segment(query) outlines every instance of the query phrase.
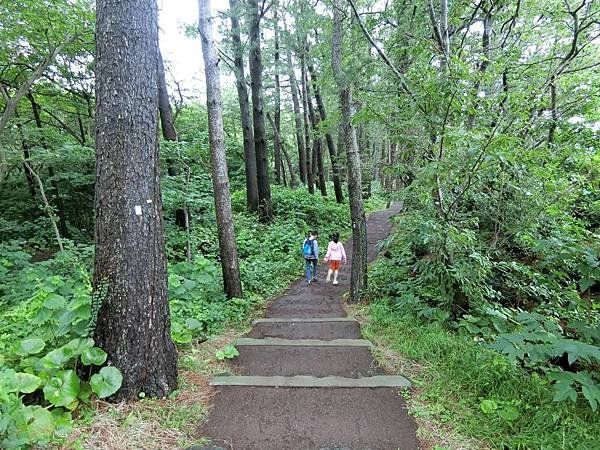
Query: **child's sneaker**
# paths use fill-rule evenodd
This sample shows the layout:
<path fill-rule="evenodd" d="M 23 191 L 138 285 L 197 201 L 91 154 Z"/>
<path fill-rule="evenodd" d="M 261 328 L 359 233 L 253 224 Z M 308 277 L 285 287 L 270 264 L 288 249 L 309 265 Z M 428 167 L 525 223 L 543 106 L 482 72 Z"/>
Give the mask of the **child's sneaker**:
<path fill-rule="evenodd" d="M 333 285 L 337 285 L 340 283 L 336 280 L 334 280 L 333 283 Z"/>

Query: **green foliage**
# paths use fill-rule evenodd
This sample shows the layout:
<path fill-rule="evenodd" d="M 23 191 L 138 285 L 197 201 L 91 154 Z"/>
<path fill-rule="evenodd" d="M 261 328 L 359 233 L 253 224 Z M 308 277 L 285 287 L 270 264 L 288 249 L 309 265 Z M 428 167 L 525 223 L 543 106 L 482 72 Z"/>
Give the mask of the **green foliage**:
<path fill-rule="evenodd" d="M 102 294 L 100 288 L 92 299 L 90 270 L 92 250 L 91 246 L 68 243 L 67 249 L 42 262 L 33 262 L 32 249 L 19 240 L 0 243 L 0 302 L 4 308 L 0 322 L 0 344 L 3 379 L 7 380 L 0 389 L 0 407 L 2 411 L 0 430 L 1 445 L 16 447 L 31 444 L 43 444 L 67 434 L 71 426 L 70 413 L 87 404 L 92 396 L 104 398 L 114 394 L 122 383 L 121 373 L 115 368 L 107 365 L 91 375 L 90 366 L 101 366 L 108 358 L 102 349 L 95 347 L 91 338 Z M 302 273 L 301 243 L 309 229 L 318 229 L 324 242 L 334 230 L 348 236 L 349 213 L 346 205 L 338 205 L 332 200 L 310 195 L 302 190 L 295 191 L 273 187 L 274 208 L 278 212 L 274 223 L 268 226 L 259 224 L 255 216 L 246 212 L 244 192 L 234 194 L 235 217 L 238 249 L 240 256 L 244 298 L 227 300 L 224 296 L 212 199 L 209 193 L 199 195 L 186 204 L 196 219 L 191 235 L 195 255 L 192 262 L 181 261 L 180 232 L 169 227 L 168 240 L 169 253 L 168 278 L 172 338 L 181 347 L 219 332 L 226 324 L 243 322 L 252 307 L 281 290 Z M 218 353 L 217 358 L 231 358 L 235 356 L 235 347 L 227 346 Z M 167 203 L 166 208 L 176 207 Z"/>
<path fill-rule="evenodd" d="M 404 356 L 416 361 L 420 368 L 419 373 L 411 374 L 412 381 L 419 390 L 419 395 L 425 404 L 412 412 L 417 415 L 423 415 L 424 419 L 450 425 L 458 433 L 481 440 L 494 448 L 551 448 L 580 449 L 595 448 L 600 430 L 600 416 L 582 401 L 557 404 L 553 399 L 556 385 L 552 383 L 553 374 L 548 378 L 536 371 L 532 372 L 512 363 L 508 358 L 488 348 L 466 333 L 456 333 L 439 321 L 418 320 L 397 302 L 380 300 L 369 305 L 366 310 L 371 320 L 363 329 L 367 337 L 376 340 L 383 339 L 384 343 Z M 573 375 L 583 381 L 586 376 L 584 371 L 575 374 L 568 372 L 555 372 Z M 377 265 L 386 263 L 380 260 Z"/>
<path fill-rule="evenodd" d="M 216 352 L 215 357 L 219 360 L 231 359 L 239 355 L 238 351 L 234 345 L 228 345 L 223 348 L 223 349 Z"/>

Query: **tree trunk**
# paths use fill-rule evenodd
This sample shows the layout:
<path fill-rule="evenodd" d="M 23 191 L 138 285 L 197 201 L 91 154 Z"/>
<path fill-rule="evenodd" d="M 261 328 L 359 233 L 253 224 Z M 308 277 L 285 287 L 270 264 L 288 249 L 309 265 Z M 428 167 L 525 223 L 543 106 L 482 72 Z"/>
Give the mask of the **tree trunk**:
<path fill-rule="evenodd" d="M 302 128 L 302 121 L 299 101 L 297 81 L 294 72 L 291 52 L 288 48 L 287 52 L 288 66 L 288 74 L 293 105 L 294 112 L 295 130 L 299 159 L 299 169 L 301 182 L 306 185 L 307 181 L 307 161 Z"/>
<path fill-rule="evenodd" d="M 305 78 L 306 94 L 311 125 L 315 136 L 313 139 L 312 160 L 312 165 L 313 177 L 323 197 L 327 197 L 327 193 L 325 179 L 323 169 L 322 146 L 322 142 L 321 138 L 317 137 L 319 121 L 320 123 L 319 117 L 315 112 L 312 100 L 312 96 L 311 87 L 308 81 L 308 75 L 306 68 L 305 58 L 303 58 L 303 74 Z M 305 52 L 307 47 L 305 46 Z"/>
<path fill-rule="evenodd" d="M 332 68 L 336 83 L 339 89 L 341 117 L 340 122 L 340 135 L 347 153 L 349 199 L 352 223 L 353 246 L 352 257 L 350 296 L 350 301 L 358 302 L 367 286 L 367 246 L 366 223 L 362 195 L 360 158 L 355 130 L 351 123 L 352 115 L 352 96 L 350 84 L 342 67 L 342 15 L 340 7 L 340 0 L 334 0 L 334 21 L 332 39 Z"/>
<path fill-rule="evenodd" d="M 259 218 L 261 222 L 270 222 L 273 217 L 268 169 L 267 150 L 265 127 L 263 99 L 262 74 L 263 70 L 260 43 L 260 21 L 261 17 L 258 5 L 258 0 L 249 0 L 248 4 L 250 20 L 249 36 L 250 44 L 250 58 L 249 63 L 251 82 L 253 114 L 254 139 L 256 159 L 258 189 L 259 199 Z"/>
<path fill-rule="evenodd" d="M 276 127 L 274 122 L 270 115 L 267 112 L 267 117 L 273 129 L 274 134 L 276 140 L 280 143 L 283 154 L 287 164 L 290 175 L 290 184 L 292 188 L 296 188 L 297 184 L 294 173 L 293 168 L 292 162 L 288 152 L 279 132 Z M 283 168 L 283 162 L 282 165 Z"/>
<path fill-rule="evenodd" d="M 310 194 L 314 194 L 314 168 L 313 159 L 314 149 L 311 150 L 310 128 L 309 121 L 308 101 L 306 77 L 306 73 L 304 52 L 304 48 L 300 53 L 301 69 L 301 95 L 303 106 L 304 139 L 306 152 L 307 182 L 308 190 Z"/>
<path fill-rule="evenodd" d="M 275 94 L 275 110 L 274 114 L 275 118 L 275 126 L 277 131 L 274 142 L 274 154 L 275 176 L 275 181 L 277 184 L 281 184 L 281 168 L 282 164 L 281 153 L 281 140 L 276 136 L 280 135 L 281 123 L 280 98 L 280 87 L 279 64 L 280 59 L 279 44 L 278 10 L 276 9 L 274 13 L 274 24 L 275 28 L 274 32 L 275 44 L 274 62 Z"/>
<path fill-rule="evenodd" d="M 199 7 L 200 18 L 199 29 L 204 60 L 205 74 L 207 93 L 207 102 L 209 133 L 211 152 L 212 176 L 220 252 L 225 292 L 229 299 L 242 297 L 242 290 L 232 211 L 224 138 L 219 70 L 212 33 L 212 21 L 210 7 L 210 0 L 199 0 Z"/>
<path fill-rule="evenodd" d="M 159 48 L 158 55 L 158 84 L 159 106 L 159 113 L 162 133 L 164 140 L 174 142 L 178 140 L 173 117 L 172 110 L 168 94 L 164 65 L 162 55 Z M 189 222 L 189 217 L 187 209 L 181 208 L 177 208 L 175 212 L 175 220 L 178 227 L 183 231 L 187 231 L 186 227 Z M 166 160 L 167 166 L 167 172 L 169 176 L 178 176 L 180 171 L 175 160 L 170 158 Z"/>
<path fill-rule="evenodd" d="M 156 0 L 137 0 L 126 2 L 115 0 L 97 0 L 96 37 L 96 183 L 95 200 L 96 222 L 93 309 L 98 312 L 94 337 L 97 345 L 108 353 L 107 363 L 118 368 L 124 376 L 121 388 L 112 398 L 117 401 L 137 398 L 141 392 L 150 397 L 164 397 L 177 387 L 177 352 L 170 335 L 169 307 L 167 297 L 167 272 L 164 239 L 157 130 L 158 90 L 157 69 L 158 43 L 157 9 Z"/>
<path fill-rule="evenodd" d="M 256 156 L 254 146 L 254 135 L 250 117 L 250 110 L 249 101 L 244 70 L 243 53 L 243 48 L 241 42 L 240 23 L 239 25 L 240 5 L 238 0 L 230 0 L 231 28 L 233 47 L 236 85 L 240 110 L 244 147 L 247 202 L 247 209 L 252 212 L 258 211 L 258 192 L 257 175 Z"/>
<path fill-rule="evenodd" d="M 54 178 L 55 174 L 53 166 L 51 164 L 48 168 L 48 172 L 50 179 L 51 190 L 56 208 L 57 216 L 59 220 L 59 226 L 60 232 L 63 237 L 68 238 L 69 234 L 65 213 L 65 208 L 64 203 L 60 195 L 58 184 Z M 35 124 L 40 133 L 41 144 L 46 150 L 48 147 L 45 138 L 42 133 L 43 127 L 40 114 L 40 105 L 35 100 L 34 95 L 28 92 L 27 97 L 31 103 Z"/>
<path fill-rule="evenodd" d="M 32 170 L 29 164 L 31 154 L 29 146 L 22 129 L 22 125 L 20 121 L 17 121 L 17 129 L 21 140 L 23 155 L 23 168 L 31 197 L 35 199 L 36 195 L 36 190 L 35 185 L 36 181 Z M 17 112 L 15 110 L 15 117 L 19 117 Z"/>
<path fill-rule="evenodd" d="M 326 133 L 326 141 L 329 151 L 332 168 L 332 175 L 336 200 L 337 203 L 342 203 L 344 202 L 340 176 L 341 169 L 339 163 L 337 153 L 331 133 Z M 323 100 L 321 96 L 314 68 L 311 62 L 308 67 L 311 77 L 318 109 L 321 121 L 326 121 L 327 118 L 326 111 Z M 321 148 L 321 154 L 322 152 L 322 146 Z"/>

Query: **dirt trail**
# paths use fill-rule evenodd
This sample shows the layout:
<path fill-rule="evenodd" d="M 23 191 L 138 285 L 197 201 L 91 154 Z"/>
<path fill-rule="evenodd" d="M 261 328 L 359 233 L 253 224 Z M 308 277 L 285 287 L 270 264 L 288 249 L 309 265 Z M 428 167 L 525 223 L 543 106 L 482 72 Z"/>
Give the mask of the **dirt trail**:
<path fill-rule="evenodd" d="M 327 265 L 320 263 L 319 282 L 308 285 L 304 279 L 297 280 L 287 292 L 272 303 L 266 312 L 267 321 L 259 321 L 247 336 L 261 341 L 248 340 L 237 347 L 241 354 L 232 361 L 232 371 L 242 376 L 238 380 L 248 380 L 248 385 L 218 386 L 209 418 L 199 431 L 201 435 L 210 438 L 215 448 L 242 450 L 410 450 L 419 449 L 414 421 L 409 417 L 400 390 L 387 387 L 276 387 L 253 386 L 253 376 L 264 377 L 306 375 L 320 378 L 334 375 L 353 380 L 384 374 L 371 355 L 367 341 L 356 341 L 362 337 L 358 323 L 347 317 L 341 297 L 349 288 L 350 264 L 342 267 L 338 286 L 324 283 Z M 377 243 L 388 235 L 391 229 L 389 218 L 399 211 L 396 205 L 389 210 L 372 213 L 368 221 L 369 261 L 377 255 Z M 301 339 L 319 340 L 310 345 L 297 345 Z M 352 243 L 347 243 L 346 250 L 348 257 L 352 252 Z"/>

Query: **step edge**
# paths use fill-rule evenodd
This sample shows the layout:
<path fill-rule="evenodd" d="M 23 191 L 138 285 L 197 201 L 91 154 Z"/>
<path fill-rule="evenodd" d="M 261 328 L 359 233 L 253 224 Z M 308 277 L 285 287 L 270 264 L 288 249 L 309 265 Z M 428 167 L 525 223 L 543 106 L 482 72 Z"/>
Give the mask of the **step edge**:
<path fill-rule="evenodd" d="M 289 318 L 267 318 L 257 319 L 252 322 L 252 325 L 267 323 L 316 323 L 339 322 L 358 322 L 354 317 L 326 318 L 296 318 L 293 317 Z"/>
<path fill-rule="evenodd" d="M 356 378 L 338 377 L 340 376 L 317 377 L 305 375 L 299 375 L 295 376 L 218 376 L 209 382 L 210 386 L 234 386 L 277 387 L 338 388 L 410 388 L 412 385 L 408 379 L 400 375 L 378 375 L 370 377 Z"/>
<path fill-rule="evenodd" d="M 260 339 L 254 338 L 239 338 L 235 344 L 237 346 L 290 346 L 313 347 L 373 347 L 373 345 L 370 341 L 363 339 L 337 339 L 329 340 L 307 339 L 291 339 L 269 338 Z"/>

